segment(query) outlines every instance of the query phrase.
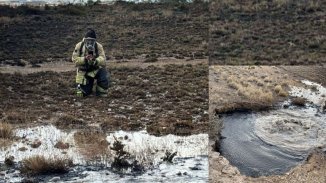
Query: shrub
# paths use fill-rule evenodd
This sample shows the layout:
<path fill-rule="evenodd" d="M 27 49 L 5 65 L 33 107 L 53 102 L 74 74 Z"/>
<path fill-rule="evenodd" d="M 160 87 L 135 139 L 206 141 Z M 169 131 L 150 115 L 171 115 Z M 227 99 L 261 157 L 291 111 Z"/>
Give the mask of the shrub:
<path fill-rule="evenodd" d="M 301 106 L 305 106 L 306 101 L 307 102 L 305 98 L 297 97 L 293 99 L 292 99 L 291 103 L 292 105 Z"/>
<path fill-rule="evenodd" d="M 59 158 L 44 158 L 46 157 L 40 155 L 36 155 L 22 160 L 21 165 L 21 173 L 31 175 L 36 175 L 55 174 L 59 174 L 68 172 L 69 169 L 73 164 L 71 159 Z"/>
<path fill-rule="evenodd" d="M 11 125 L 7 123 L 0 123 L 0 138 L 7 139 L 12 139 L 14 135 L 13 133 L 13 129 Z"/>
<path fill-rule="evenodd" d="M 279 96 L 284 97 L 288 96 L 288 93 L 283 89 L 281 85 L 276 85 L 278 86 L 275 86 L 274 90 Z"/>

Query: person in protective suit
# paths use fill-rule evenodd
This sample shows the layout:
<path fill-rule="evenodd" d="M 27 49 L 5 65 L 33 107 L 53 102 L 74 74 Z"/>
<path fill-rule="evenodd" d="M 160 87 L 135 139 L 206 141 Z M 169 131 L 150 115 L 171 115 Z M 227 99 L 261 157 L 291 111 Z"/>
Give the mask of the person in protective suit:
<path fill-rule="evenodd" d="M 76 64 L 77 70 L 76 80 L 77 88 L 77 96 L 89 96 L 92 92 L 94 82 L 95 78 L 97 80 L 96 91 L 96 96 L 107 96 L 107 92 L 109 85 L 108 75 L 107 71 L 105 67 L 106 63 L 106 58 L 105 53 L 103 47 L 100 43 L 96 42 L 96 32 L 92 29 L 88 29 L 83 40 L 76 45 L 72 57 L 72 61 Z"/>

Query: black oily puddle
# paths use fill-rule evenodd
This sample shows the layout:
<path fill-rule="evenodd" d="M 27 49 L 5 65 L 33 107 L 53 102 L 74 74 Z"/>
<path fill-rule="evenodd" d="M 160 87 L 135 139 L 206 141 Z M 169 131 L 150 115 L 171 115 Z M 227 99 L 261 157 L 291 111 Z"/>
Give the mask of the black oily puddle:
<path fill-rule="evenodd" d="M 283 174 L 301 162 L 306 158 L 308 151 L 307 153 L 299 152 L 290 152 L 275 146 L 268 144 L 260 139 L 259 137 L 254 134 L 254 122 L 258 114 L 254 112 L 237 112 L 235 113 L 229 114 L 222 116 L 223 128 L 221 133 L 222 137 L 220 141 L 220 145 L 219 150 L 222 155 L 229 160 L 230 163 L 238 168 L 241 173 L 248 176 L 255 177 L 271 175 L 278 175 Z"/>

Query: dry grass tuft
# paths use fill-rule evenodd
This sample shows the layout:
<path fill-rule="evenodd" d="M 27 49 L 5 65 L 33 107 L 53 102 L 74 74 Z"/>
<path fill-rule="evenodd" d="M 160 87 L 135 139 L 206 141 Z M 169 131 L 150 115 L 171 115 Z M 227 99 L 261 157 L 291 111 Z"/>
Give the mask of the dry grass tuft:
<path fill-rule="evenodd" d="M 287 97 L 288 96 L 288 92 L 285 91 L 281 85 L 276 85 L 274 89 L 274 90 L 276 93 L 278 95 L 282 97 Z"/>
<path fill-rule="evenodd" d="M 274 98 L 272 92 L 268 91 L 265 91 L 258 87 L 253 85 L 248 85 L 243 87 L 242 87 L 238 89 L 238 94 L 245 97 L 251 101 L 255 101 L 265 103 L 269 103 L 271 104 L 274 100 Z"/>
<path fill-rule="evenodd" d="M 0 138 L 5 139 L 12 139 L 14 135 L 12 126 L 10 124 L 6 123 L 0 123 Z"/>
<path fill-rule="evenodd" d="M 109 143 L 107 142 L 105 133 L 99 131 L 91 130 L 82 130 L 84 131 L 75 132 L 74 137 L 76 144 L 80 149 L 79 150 L 80 152 L 88 162 L 89 163 L 98 163 L 98 161 L 103 164 L 107 164 L 109 159 L 111 155 L 111 153 L 108 147 Z"/>
<path fill-rule="evenodd" d="M 295 98 L 293 98 L 291 102 L 292 105 L 301 106 L 305 106 L 305 105 L 307 101 L 305 98 L 297 97 Z"/>
<path fill-rule="evenodd" d="M 36 155 L 38 156 L 33 156 L 22 160 L 21 163 L 21 173 L 29 175 L 39 175 L 52 174 L 56 174 L 67 173 L 69 169 L 69 168 L 73 166 L 73 163 L 71 159 L 59 158 L 45 158 L 44 156 Z"/>
<path fill-rule="evenodd" d="M 55 122 L 55 126 L 60 129 L 76 129 L 76 128 L 78 129 L 83 128 L 86 124 L 87 126 L 86 122 L 75 117 L 70 115 L 65 115 L 67 116 L 62 116 L 58 119 L 59 120 Z"/>

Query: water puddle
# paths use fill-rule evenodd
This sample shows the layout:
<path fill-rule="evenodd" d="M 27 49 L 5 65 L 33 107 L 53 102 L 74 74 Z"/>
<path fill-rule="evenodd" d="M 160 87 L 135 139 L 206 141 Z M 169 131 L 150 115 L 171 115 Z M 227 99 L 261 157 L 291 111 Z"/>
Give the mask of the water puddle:
<path fill-rule="evenodd" d="M 326 114 L 321 110 L 325 102 L 326 88 L 316 83 L 304 80 L 305 87 L 291 87 L 290 96 L 297 97 L 304 97 L 308 102 L 303 106 L 291 106 L 290 101 L 286 101 L 280 105 L 279 109 L 261 112 L 241 113 L 239 112 L 223 116 L 223 123 L 224 127 L 221 134 L 222 136 L 220 148 L 221 154 L 227 158 L 231 164 L 237 166 L 242 173 L 246 175 L 256 177 L 264 175 L 283 174 L 300 163 L 305 159 L 311 150 L 318 147 L 326 149 Z"/>
<path fill-rule="evenodd" d="M 114 158 L 103 158 L 96 164 L 90 164 L 87 159 L 81 152 L 74 139 L 74 135 L 77 131 L 65 132 L 60 130 L 53 126 L 50 125 L 16 130 L 16 136 L 21 138 L 19 142 L 15 143 L 9 147 L 0 150 L 0 165 L 3 165 L 6 157 L 13 156 L 15 162 L 19 162 L 25 158 L 35 155 L 43 155 L 46 157 L 59 157 L 72 159 L 74 165 L 67 173 L 60 176 L 60 181 L 69 182 L 110 182 L 114 181 L 121 182 L 208 182 L 208 134 L 203 134 L 193 135 L 185 137 L 170 135 L 159 137 L 150 135 L 144 131 L 132 132 L 118 131 L 107 135 L 106 139 L 109 144 L 108 151 L 117 138 L 124 146 L 124 150 L 132 155 L 132 157 L 145 167 L 141 172 L 133 172 L 126 170 L 123 172 L 115 172 L 110 166 Z M 16 167 L 6 170 L 0 170 L 0 182 L 21 182 L 24 178 L 17 169 L 18 163 Z M 39 176 L 37 181 L 44 182 L 50 182 L 60 175 L 51 175 L 53 176 Z M 58 149 L 53 146 L 59 141 L 69 143 L 70 147 L 67 149 Z M 177 152 L 171 163 L 161 159 L 166 156 L 166 152 Z M 36 142 L 40 142 L 39 147 L 35 148 L 29 147 Z M 21 151 L 24 146 L 25 150 Z"/>

